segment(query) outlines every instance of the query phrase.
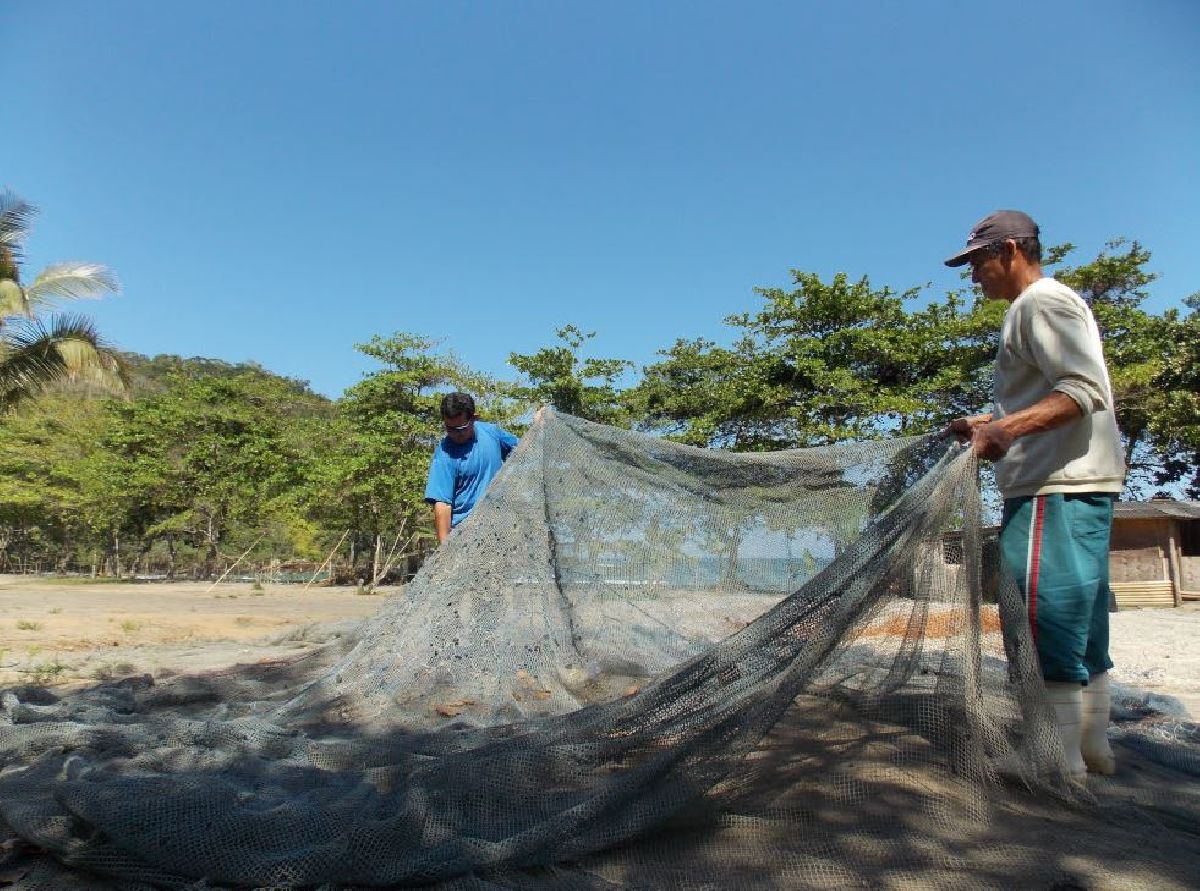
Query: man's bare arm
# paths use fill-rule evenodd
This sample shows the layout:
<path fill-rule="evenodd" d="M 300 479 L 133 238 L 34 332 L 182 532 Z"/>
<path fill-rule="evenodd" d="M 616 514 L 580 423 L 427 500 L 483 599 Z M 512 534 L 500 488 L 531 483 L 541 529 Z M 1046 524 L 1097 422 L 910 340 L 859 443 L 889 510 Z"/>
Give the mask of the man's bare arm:
<path fill-rule="evenodd" d="M 450 533 L 451 529 L 452 509 L 451 505 L 443 502 L 433 502 L 433 509 L 434 527 L 439 543 L 444 542 Z"/>
<path fill-rule="evenodd" d="M 989 421 L 974 427 L 971 439 L 973 450 L 978 457 L 990 460 L 996 460 L 1003 457 L 1017 438 L 1050 430 L 1079 419 L 1084 414 L 1076 401 L 1062 392 L 1054 391 L 1033 405 L 994 421 Z"/>

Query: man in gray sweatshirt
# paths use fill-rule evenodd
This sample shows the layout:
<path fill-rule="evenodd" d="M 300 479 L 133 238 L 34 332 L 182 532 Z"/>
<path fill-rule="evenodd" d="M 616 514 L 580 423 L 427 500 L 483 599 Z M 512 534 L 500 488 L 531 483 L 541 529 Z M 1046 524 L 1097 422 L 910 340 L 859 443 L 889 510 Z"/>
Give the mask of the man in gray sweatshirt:
<path fill-rule="evenodd" d="M 1108 564 L 1112 506 L 1124 483 L 1125 467 L 1099 331 L 1088 305 L 1073 290 L 1042 273 L 1038 225 L 1021 211 L 1004 210 L 991 214 L 973 227 L 965 248 L 945 262 L 949 267 L 971 264 L 972 278 L 988 299 L 1009 301 L 994 369 L 994 412 L 955 420 L 947 431 L 970 443 L 978 457 L 995 461 L 996 479 L 1004 499 L 1000 538 L 1002 557 L 1024 596 L 1050 703 L 1054 709 L 1069 768 L 1079 778 L 1088 770 L 1111 775 L 1116 765 L 1106 737 L 1110 706 L 1108 638 Z"/>

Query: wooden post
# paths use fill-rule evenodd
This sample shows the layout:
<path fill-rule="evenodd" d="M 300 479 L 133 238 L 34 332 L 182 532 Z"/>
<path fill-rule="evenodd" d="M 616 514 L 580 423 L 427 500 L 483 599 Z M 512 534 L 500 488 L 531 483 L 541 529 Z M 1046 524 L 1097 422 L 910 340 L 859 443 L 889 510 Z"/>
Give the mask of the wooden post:
<path fill-rule="evenodd" d="M 244 557 L 248 555 L 253 548 L 265 537 L 265 533 L 257 538 L 252 545 L 243 552 L 221 575 L 204 593 L 209 593 L 238 565 Z"/>
<path fill-rule="evenodd" d="M 308 590 L 320 573 L 332 560 L 334 555 L 348 535 L 350 530 L 348 528 L 330 552 L 326 559 L 316 571 L 306 584 L 303 590 Z"/>
<path fill-rule="evenodd" d="M 1169 570 L 1173 583 L 1174 606 L 1179 607 L 1182 603 L 1181 591 L 1183 582 L 1179 555 L 1177 530 L 1179 521 L 1172 519 L 1169 525 L 1168 543 L 1169 553 Z"/>

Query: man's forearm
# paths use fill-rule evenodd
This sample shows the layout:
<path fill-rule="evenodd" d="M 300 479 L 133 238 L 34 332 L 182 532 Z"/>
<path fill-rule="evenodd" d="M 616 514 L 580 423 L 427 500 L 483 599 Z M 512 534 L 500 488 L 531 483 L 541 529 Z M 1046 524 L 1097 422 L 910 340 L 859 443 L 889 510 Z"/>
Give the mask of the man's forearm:
<path fill-rule="evenodd" d="M 450 533 L 451 529 L 452 511 L 451 505 L 441 502 L 434 502 L 433 511 L 434 527 L 439 543 L 444 542 Z"/>
<path fill-rule="evenodd" d="M 1001 425 L 1005 431 L 1015 439 L 1023 436 L 1047 431 L 1058 427 L 1082 417 L 1082 411 L 1074 399 L 1059 391 L 1054 391 L 1033 405 L 1004 417 L 995 423 Z"/>
<path fill-rule="evenodd" d="M 975 453 L 980 458 L 996 460 L 1004 456 L 1017 438 L 1050 430 L 1079 419 L 1083 413 L 1078 404 L 1070 397 L 1055 390 L 1033 405 L 997 420 L 980 425 L 974 429 L 971 442 Z"/>

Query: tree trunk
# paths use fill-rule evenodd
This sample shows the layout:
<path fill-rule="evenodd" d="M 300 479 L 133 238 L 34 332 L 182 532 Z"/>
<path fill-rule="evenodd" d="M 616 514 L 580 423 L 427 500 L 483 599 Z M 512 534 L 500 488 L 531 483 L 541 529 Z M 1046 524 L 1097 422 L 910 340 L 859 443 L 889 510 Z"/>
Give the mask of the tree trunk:
<path fill-rule="evenodd" d="M 378 531 L 375 536 L 375 546 L 372 561 L 372 569 L 368 586 L 369 590 L 374 588 L 375 582 L 379 575 L 379 569 L 381 560 L 382 540 L 381 534 Z"/>
<path fill-rule="evenodd" d="M 1137 443 L 1140 438 L 1142 432 L 1141 428 L 1127 432 L 1125 452 L 1125 461 L 1127 472 L 1132 466 L 1133 456 Z"/>
<path fill-rule="evenodd" d="M 218 544 L 219 530 L 212 514 L 208 514 L 207 523 L 207 545 L 204 564 L 204 578 L 213 578 L 216 574 L 216 562 L 219 555 L 218 550 Z"/>

